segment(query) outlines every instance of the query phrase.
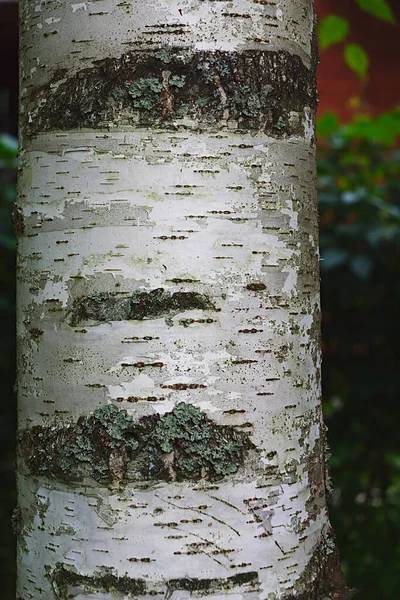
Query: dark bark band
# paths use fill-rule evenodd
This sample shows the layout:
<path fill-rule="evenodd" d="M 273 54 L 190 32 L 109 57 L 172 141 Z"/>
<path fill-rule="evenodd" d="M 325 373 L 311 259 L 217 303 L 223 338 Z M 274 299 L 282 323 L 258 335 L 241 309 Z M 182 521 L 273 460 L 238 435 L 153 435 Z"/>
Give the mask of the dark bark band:
<path fill-rule="evenodd" d="M 262 130 L 276 137 L 300 133 L 305 130 L 292 113 L 302 113 L 306 106 L 315 109 L 317 102 L 315 87 L 315 64 L 309 70 L 299 57 L 284 51 L 277 52 L 250 50 L 239 52 L 191 52 L 179 49 L 163 49 L 156 51 L 137 51 L 128 53 L 118 58 L 109 58 L 95 62 L 94 66 L 83 70 L 72 76 L 59 72 L 48 86 L 39 90 L 34 89 L 28 102 L 31 107 L 31 118 L 25 129 L 28 135 L 49 130 L 66 130 L 78 128 L 104 128 L 111 124 L 155 127 L 168 130 L 176 128 L 175 120 L 193 118 L 196 126 L 202 128 L 220 124 L 247 130 Z M 55 83 L 62 81 L 54 91 Z"/>

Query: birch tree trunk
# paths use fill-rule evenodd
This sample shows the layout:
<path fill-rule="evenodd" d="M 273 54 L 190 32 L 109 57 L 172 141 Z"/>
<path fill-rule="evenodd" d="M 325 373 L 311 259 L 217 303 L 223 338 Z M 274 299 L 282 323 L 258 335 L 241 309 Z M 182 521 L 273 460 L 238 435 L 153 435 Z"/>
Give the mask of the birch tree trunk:
<path fill-rule="evenodd" d="M 21 170 L 15 223 L 19 238 L 18 279 L 19 504 L 18 597 L 23 600 L 152 598 L 269 599 L 340 599 L 349 597 L 342 578 L 326 508 L 324 437 L 320 400 L 319 284 L 314 136 L 316 45 L 312 0 L 184 0 L 180 3 L 167 0 L 96 0 L 72 3 L 62 0 L 21 0 Z"/>

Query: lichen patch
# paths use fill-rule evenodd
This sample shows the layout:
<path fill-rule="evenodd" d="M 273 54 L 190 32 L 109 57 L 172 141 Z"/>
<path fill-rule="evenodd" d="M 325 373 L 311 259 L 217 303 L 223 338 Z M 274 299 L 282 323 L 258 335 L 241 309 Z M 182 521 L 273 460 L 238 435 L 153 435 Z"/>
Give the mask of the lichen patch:
<path fill-rule="evenodd" d="M 66 426 L 51 425 L 47 427 L 35 426 L 20 433 L 20 450 L 29 469 L 33 474 L 66 481 L 81 480 L 89 476 L 100 483 L 115 487 L 125 481 L 146 480 L 182 481 L 219 480 L 228 475 L 236 473 L 244 463 L 247 453 L 253 446 L 247 434 L 231 426 L 218 426 L 196 407 L 181 401 L 170 413 L 144 417 L 135 423 L 126 410 L 120 410 L 112 404 L 95 410 L 92 415 L 80 417 L 76 423 Z"/>

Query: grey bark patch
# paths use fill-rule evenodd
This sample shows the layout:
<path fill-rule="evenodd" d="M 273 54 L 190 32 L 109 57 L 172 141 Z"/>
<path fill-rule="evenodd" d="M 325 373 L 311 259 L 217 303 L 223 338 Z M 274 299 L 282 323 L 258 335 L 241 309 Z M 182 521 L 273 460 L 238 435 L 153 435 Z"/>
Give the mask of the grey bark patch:
<path fill-rule="evenodd" d="M 83 321 L 92 320 L 102 322 L 128 320 L 130 313 L 130 308 L 131 304 L 129 298 L 120 298 L 116 293 L 108 292 L 96 292 L 87 296 L 78 298 L 74 300 L 69 314 L 70 324 L 74 327 Z"/>
<path fill-rule="evenodd" d="M 82 321 L 94 320 L 99 322 L 152 319 L 173 313 L 178 313 L 190 310 L 217 310 L 215 306 L 206 295 L 195 292 L 167 292 L 161 287 L 148 292 L 134 291 L 131 298 L 121 297 L 116 293 L 108 292 L 93 293 L 87 296 L 76 298 L 69 313 L 70 325 L 75 326 Z"/>
<path fill-rule="evenodd" d="M 83 575 L 60 563 L 57 563 L 56 567 L 52 573 L 48 575 L 57 594 L 57 597 L 61 600 L 66 600 L 71 597 L 68 588 L 73 587 L 76 592 L 89 590 L 96 592 L 100 591 L 111 592 L 118 592 L 124 594 L 132 594 L 133 596 L 144 595 L 146 592 L 146 582 L 144 579 L 127 577 L 127 575 L 119 577 L 112 570 L 104 567 L 102 572 L 96 572 L 91 576 Z"/>
<path fill-rule="evenodd" d="M 196 119 L 200 128 L 235 119 L 241 128 L 263 130 L 277 137 L 304 132 L 303 123 L 293 118 L 293 113 L 302 113 L 305 106 L 315 109 L 317 102 L 315 80 L 315 60 L 311 69 L 307 68 L 299 57 L 284 51 L 247 50 L 239 52 L 192 52 L 178 48 L 173 50 L 136 50 L 115 58 L 108 58 L 94 62 L 94 67 L 84 69 L 56 85 L 55 79 L 42 89 L 32 88 L 28 102 L 33 120 L 24 126 L 27 136 L 52 129 L 67 130 L 82 127 L 96 128 L 107 127 L 112 123 L 176 129 L 175 119 L 188 117 Z"/>
<path fill-rule="evenodd" d="M 238 430 L 234 427 L 217 425 L 198 408 L 181 401 L 170 413 L 142 418 L 135 423 L 125 410 L 120 410 L 113 405 L 107 405 L 94 411 L 93 415 L 80 417 L 76 423 L 68 426 L 36 426 L 22 431 L 19 436 L 21 455 L 31 473 L 65 481 L 79 481 L 86 477 L 91 477 L 100 483 L 117 487 L 124 481 L 146 480 L 183 481 L 195 481 L 203 479 L 214 481 L 236 472 L 243 465 L 249 450 L 254 448 L 247 433 Z"/>
<path fill-rule="evenodd" d="M 18 235 L 32 236 L 40 231 L 42 233 L 57 232 L 63 232 L 69 229 L 90 229 L 94 227 L 118 227 L 128 225 L 136 226 L 139 221 L 142 228 L 152 224 L 149 216 L 151 211 L 148 207 L 128 204 L 124 202 L 112 202 L 102 206 L 92 206 L 86 201 L 75 200 L 66 202 L 62 213 L 58 216 L 48 218 L 41 212 L 37 211 L 33 211 L 28 215 L 24 217 L 24 231 L 18 230 Z M 55 243 L 68 243 L 68 241 L 62 238 Z"/>
<path fill-rule="evenodd" d="M 172 312 L 179 312 L 196 309 L 207 310 L 216 310 L 214 305 L 207 296 L 196 292 L 173 292 L 175 293 L 166 292 L 162 287 L 148 292 L 134 292 L 131 299 L 130 319 L 134 319 L 155 318 L 161 315 Z"/>

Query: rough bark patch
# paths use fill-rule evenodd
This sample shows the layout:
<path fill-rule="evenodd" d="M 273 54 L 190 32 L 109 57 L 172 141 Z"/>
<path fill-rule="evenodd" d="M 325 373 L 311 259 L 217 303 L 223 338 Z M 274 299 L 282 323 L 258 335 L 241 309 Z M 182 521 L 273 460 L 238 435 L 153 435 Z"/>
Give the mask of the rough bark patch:
<path fill-rule="evenodd" d="M 158 288 L 149 292 L 134 291 L 131 298 L 120 298 L 117 294 L 109 292 L 99 292 L 75 299 L 70 312 L 70 325 L 75 326 L 82 321 L 91 320 L 102 322 L 112 321 L 154 319 L 168 314 L 197 309 L 204 310 L 217 310 L 207 296 L 194 292 L 179 292 L 169 293 L 162 288 Z"/>
<path fill-rule="evenodd" d="M 27 135 L 54 129 L 68 130 L 81 127 L 108 127 L 110 123 L 175 129 L 174 119 L 194 118 L 200 127 L 236 121 L 240 128 L 263 130 L 276 137 L 304 133 L 304 125 L 295 113 L 303 113 L 304 107 L 316 108 L 317 101 L 315 81 L 316 60 L 312 60 L 312 68 L 308 69 L 299 57 L 284 51 L 279 52 L 250 50 L 239 52 L 192 52 L 185 50 L 168 48 L 159 50 L 140 50 L 130 52 L 119 57 L 94 61 L 94 66 L 84 69 L 72 76 L 58 74 L 42 89 L 31 89 L 32 98 L 27 99 L 32 120 L 24 125 Z"/>
<path fill-rule="evenodd" d="M 57 597 L 63 600 L 71 597 L 68 593 L 68 588 L 74 588 L 75 593 L 79 592 L 82 587 L 87 594 L 88 591 L 117 592 L 124 594 L 130 594 L 134 597 L 146 595 L 162 595 L 166 598 L 170 597 L 174 591 L 179 590 L 204 593 L 208 592 L 229 590 L 245 586 L 259 586 L 258 572 L 247 572 L 224 578 L 203 579 L 197 578 L 182 578 L 167 580 L 164 584 L 165 594 L 156 593 L 159 590 L 152 590 L 144 579 L 134 579 L 127 576 L 119 577 L 110 569 L 104 567 L 102 572 L 96 572 L 93 576 L 83 575 L 58 563 L 54 571 L 48 575 L 57 593 Z"/>
<path fill-rule="evenodd" d="M 94 411 L 93 415 L 80 417 L 76 423 L 65 427 L 55 425 L 46 427 L 35 426 L 20 433 L 20 451 L 31 473 L 61 480 L 71 481 L 91 477 L 100 483 L 118 487 L 123 481 L 134 480 L 194 481 L 204 479 L 215 481 L 235 472 L 243 465 L 248 451 L 254 447 L 247 434 L 232 427 L 216 425 L 198 408 L 182 401 L 169 413 L 141 418 L 136 424 L 125 410 L 120 410 L 113 405 L 107 405 Z"/>
<path fill-rule="evenodd" d="M 313 450 L 308 454 L 306 459 L 308 472 L 308 478 L 310 489 L 310 494 L 308 499 L 306 502 L 306 509 L 310 521 L 313 521 L 326 505 L 326 475 L 325 452 L 325 439 L 322 435 L 315 443 Z"/>
<path fill-rule="evenodd" d="M 134 597 L 146 594 L 146 581 L 143 579 L 136 579 L 125 576 L 119 577 L 113 573 L 111 569 L 104 568 L 103 573 L 96 572 L 93 576 L 83 575 L 67 568 L 63 565 L 58 563 L 54 571 L 49 576 L 59 599 L 63 600 L 71 597 L 68 592 L 68 587 L 81 588 L 87 590 L 113 592 L 115 591 L 124 594 L 132 594 Z"/>
<path fill-rule="evenodd" d="M 282 600 L 351 600 L 355 594 L 356 590 L 348 588 L 341 570 L 339 556 L 333 532 L 326 538 L 316 549 L 296 587 L 301 592 L 294 595 L 285 596 Z"/>
<path fill-rule="evenodd" d="M 16 203 L 13 204 L 12 215 L 12 221 L 14 229 L 15 234 L 17 238 L 21 237 L 24 234 L 25 228 L 24 218 L 23 213 L 20 207 L 18 207 Z"/>
<path fill-rule="evenodd" d="M 259 583 L 258 572 L 246 572 L 223 579 L 217 578 L 211 579 L 189 578 L 180 578 L 167 581 L 168 597 L 176 590 L 182 590 L 204 592 L 208 592 L 233 589 L 248 584 L 253 586 Z"/>

